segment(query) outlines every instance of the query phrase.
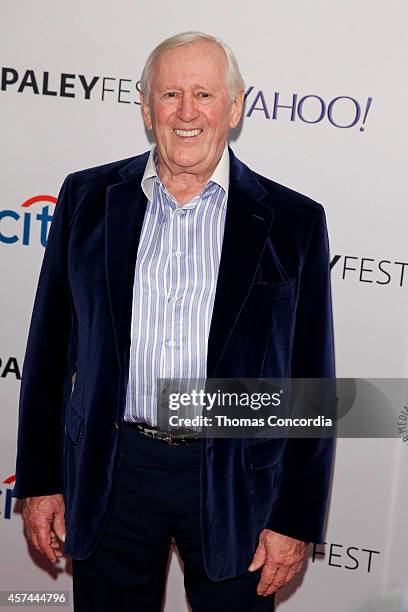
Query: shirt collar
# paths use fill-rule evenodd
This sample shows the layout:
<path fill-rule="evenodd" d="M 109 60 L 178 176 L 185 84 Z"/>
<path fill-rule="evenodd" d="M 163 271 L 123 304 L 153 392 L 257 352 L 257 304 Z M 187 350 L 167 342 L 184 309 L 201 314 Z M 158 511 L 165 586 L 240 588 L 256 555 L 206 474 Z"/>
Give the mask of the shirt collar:
<path fill-rule="evenodd" d="M 211 182 L 215 183 L 223 189 L 228 198 L 230 166 L 229 152 L 227 142 L 226 144 L 223 153 L 214 171 L 207 184 Z M 152 201 L 153 196 L 154 184 L 156 177 L 159 178 L 157 172 L 155 157 L 157 156 L 156 145 L 152 145 L 141 183 L 142 188 L 148 200 Z"/>

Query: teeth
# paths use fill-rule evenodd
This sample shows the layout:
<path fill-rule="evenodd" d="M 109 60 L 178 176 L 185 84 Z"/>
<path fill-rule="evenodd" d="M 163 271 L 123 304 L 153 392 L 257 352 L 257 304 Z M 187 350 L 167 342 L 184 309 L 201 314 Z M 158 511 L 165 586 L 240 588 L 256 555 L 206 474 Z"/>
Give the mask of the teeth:
<path fill-rule="evenodd" d="M 189 137 L 198 136 L 201 132 L 202 131 L 201 129 L 193 130 L 183 130 L 175 129 L 174 131 L 177 135 L 185 137 Z"/>

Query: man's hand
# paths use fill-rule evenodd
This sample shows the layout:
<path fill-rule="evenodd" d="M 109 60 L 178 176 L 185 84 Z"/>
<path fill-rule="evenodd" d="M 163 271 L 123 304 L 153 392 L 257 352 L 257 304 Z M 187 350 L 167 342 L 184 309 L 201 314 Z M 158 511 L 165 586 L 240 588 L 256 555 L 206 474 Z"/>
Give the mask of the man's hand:
<path fill-rule="evenodd" d="M 248 569 L 252 571 L 256 570 L 264 565 L 257 588 L 257 594 L 267 596 L 272 594 L 292 580 L 296 574 L 300 571 L 308 543 L 278 533 L 268 529 L 263 529 L 260 534 L 258 546 L 256 550 L 251 564 Z"/>
<path fill-rule="evenodd" d="M 60 543 L 65 541 L 66 532 L 64 515 L 65 511 L 65 507 L 63 497 L 60 493 L 53 495 L 28 497 L 23 500 L 23 506 L 22 515 L 24 523 L 24 531 L 28 539 L 37 550 L 45 555 L 52 563 L 56 563 L 63 553 L 60 547 Z M 58 537 L 60 542 L 57 541 Z"/>

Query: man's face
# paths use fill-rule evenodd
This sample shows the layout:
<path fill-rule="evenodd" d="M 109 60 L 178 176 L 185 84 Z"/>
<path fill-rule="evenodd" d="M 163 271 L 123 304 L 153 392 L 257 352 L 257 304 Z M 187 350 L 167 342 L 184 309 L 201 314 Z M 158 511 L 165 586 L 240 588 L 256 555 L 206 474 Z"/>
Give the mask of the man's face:
<path fill-rule="evenodd" d="M 141 93 L 142 108 L 146 127 L 154 132 L 160 163 L 164 163 L 171 173 L 187 172 L 198 175 L 210 175 L 216 167 L 225 145 L 229 129 L 237 125 L 241 115 L 243 103 L 243 91 L 232 103 L 226 85 L 226 58 L 222 49 L 215 44 L 207 41 L 198 41 L 165 51 L 157 60 L 153 68 L 150 96 L 148 102 Z"/>

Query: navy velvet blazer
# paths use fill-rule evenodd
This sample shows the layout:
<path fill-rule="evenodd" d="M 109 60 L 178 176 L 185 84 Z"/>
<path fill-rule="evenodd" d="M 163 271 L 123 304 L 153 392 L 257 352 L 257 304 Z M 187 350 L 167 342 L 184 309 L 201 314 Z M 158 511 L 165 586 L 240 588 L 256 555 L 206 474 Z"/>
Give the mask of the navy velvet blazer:
<path fill-rule="evenodd" d="M 133 283 L 136 255 L 146 204 L 140 181 L 149 155 L 145 154 L 69 174 L 62 185 L 48 239 L 35 300 L 23 370 L 20 400 L 16 483 L 12 494 L 18 498 L 60 493 L 65 497 L 67 533 L 65 552 L 76 559 L 85 559 L 95 548 L 102 535 L 112 503 L 121 455 L 122 425 L 128 374 Z M 207 377 L 334 377 L 334 353 L 328 239 L 323 206 L 250 170 L 230 152 L 230 184 L 223 245 L 208 347 Z M 258 542 L 259 533 L 263 527 L 306 541 L 321 542 L 327 501 L 333 451 L 331 439 L 272 439 L 268 440 L 206 439 L 202 441 L 201 484 L 201 519 L 205 565 L 209 577 L 217 581 L 246 571 Z"/>

